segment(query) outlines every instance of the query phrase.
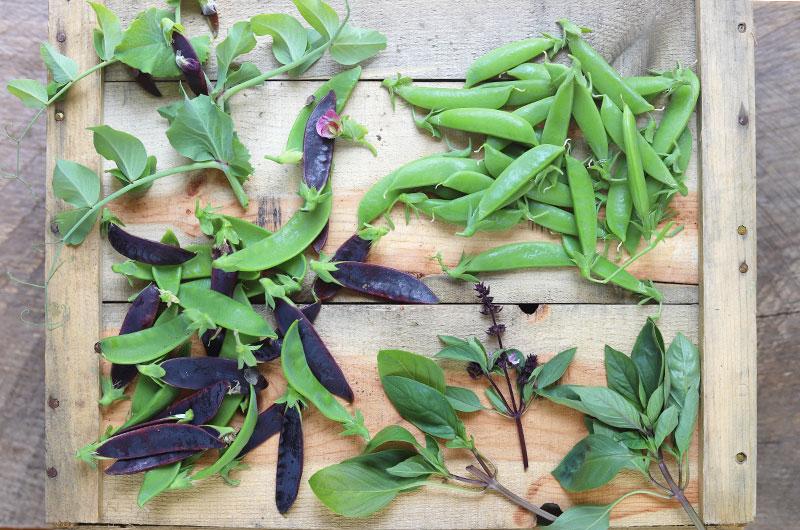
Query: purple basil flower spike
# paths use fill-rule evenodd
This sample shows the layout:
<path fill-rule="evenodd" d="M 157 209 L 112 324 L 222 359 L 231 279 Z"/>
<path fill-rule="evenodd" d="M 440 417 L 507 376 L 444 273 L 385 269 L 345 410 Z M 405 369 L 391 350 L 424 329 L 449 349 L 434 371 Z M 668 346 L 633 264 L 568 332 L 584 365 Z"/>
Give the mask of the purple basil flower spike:
<path fill-rule="evenodd" d="M 316 130 L 319 136 L 330 139 L 336 138 L 342 134 L 342 124 L 341 119 L 334 109 L 329 109 L 316 121 Z"/>

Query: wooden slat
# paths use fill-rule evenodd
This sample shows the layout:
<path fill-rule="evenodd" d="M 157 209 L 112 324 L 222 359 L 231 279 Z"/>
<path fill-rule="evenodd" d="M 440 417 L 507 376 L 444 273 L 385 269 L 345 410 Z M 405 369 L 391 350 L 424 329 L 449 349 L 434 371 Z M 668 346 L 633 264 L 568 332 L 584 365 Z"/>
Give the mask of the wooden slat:
<path fill-rule="evenodd" d="M 199 484 L 189 492 L 174 492 L 156 500 L 144 510 L 137 508 L 135 499 L 141 477 L 102 477 L 101 521 L 112 524 L 130 523 L 287 528 L 490 528 L 531 527 L 531 515 L 510 507 L 504 499 L 493 495 L 464 495 L 432 488 L 399 497 L 386 511 L 365 520 L 349 520 L 331 515 L 314 496 L 304 479 L 297 502 L 286 518 L 276 512 L 273 499 L 277 439 L 273 439 L 249 456 L 250 469 L 241 474 L 242 482 L 238 488 L 225 487 L 218 479 Z M 401 420 L 380 389 L 374 355 L 382 348 L 402 348 L 430 355 L 439 349 L 436 334 L 446 333 L 462 336 L 482 334 L 487 322 L 474 306 L 337 305 L 324 307 L 316 327 L 337 359 L 356 393 L 355 406 L 363 411 L 370 432 Z M 536 502 L 557 502 L 565 507 L 577 503 L 608 503 L 625 491 L 647 486 L 641 476 L 624 472 L 611 485 L 578 495 L 566 495 L 550 473 L 569 447 L 586 434 L 581 415 L 546 402 L 539 402 L 524 416 L 532 465 L 527 473 L 521 471 L 513 425 L 491 412 L 464 415 L 468 431 L 476 436 L 476 444 L 500 467 L 500 478 L 509 488 Z M 602 365 L 603 345 L 607 343 L 623 351 L 629 351 L 645 318 L 657 309 L 628 305 L 583 305 L 543 305 L 531 316 L 510 305 L 500 314 L 508 329 L 505 341 L 546 358 L 565 348 L 577 345 L 578 355 L 563 382 L 576 384 L 601 384 L 605 380 Z M 362 443 L 339 435 L 339 428 L 312 409 L 303 415 L 306 445 L 304 471 L 305 479 L 318 469 L 359 453 Z M 614 512 L 614 524 L 620 526 L 689 524 L 679 505 L 639 495 L 621 504 Z M 659 323 L 668 341 L 680 330 L 696 340 L 698 306 L 666 306 Z M 271 385 L 262 395 L 261 408 L 268 406 L 285 388 L 278 366 L 270 362 L 263 367 Z M 115 333 L 127 306 L 123 304 L 104 304 L 104 334 Z M 482 386 L 471 380 L 462 368 L 447 368 L 448 383 L 471 387 L 481 394 Z M 693 478 L 687 492 L 691 501 L 697 503 L 697 440 L 690 456 Z M 105 415 L 103 425 L 123 419 L 127 403 L 122 403 Z M 460 470 L 467 462 L 459 452 L 447 452 L 451 469 Z M 455 503 L 464 509 L 453 509 Z"/>
<path fill-rule="evenodd" d="M 702 87 L 701 168 L 702 179 L 701 300 L 701 346 L 703 353 L 703 462 L 702 512 L 705 520 L 714 523 L 746 523 L 754 518 L 756 502 L 756 220 L 754 61 L 754 34 L 751 3 L 747 0 L 702 0 L 697 3 L 699 56 Z"/>
<path fill-rule="evenodd" d="M 47 522 L 97 522 L 99 506 L 98 473 L 74 459 L 75 450 L 98 433 L 98 375 L 92 347 L 100 326 L 99 268 L 100 242 L 96 229 L 78 249 L 65 248 L 59 253 L 58 237 L 52 234 L 48 228 L 46 232 L 46 272 L 58 267 L 47 289 L 48 315 L 54 326 L 47 334 L 45 351 L 46 393 L 46 516 Z M 64 205 L 52 195 L 50 182 L 56 159 L 61 158 L 77 161 L 99 172 L 102 166 L 85 129 L 102 121 L 102 98 L 101 75 L 95 74 L 83 80 L 70 91 L 66 100 L 54 105 L 48 112 L 47 145 L 47 195 L 48 225 Z M 58 50 L 76 60 L 82 69 L 90 67 L 97 61 L 89 36 L 94 25 L 92 10 L 85 2 L 50 1 L 49 40 Z M 55 121 L 55 113 L 63 113 L 63 121 Z"/>

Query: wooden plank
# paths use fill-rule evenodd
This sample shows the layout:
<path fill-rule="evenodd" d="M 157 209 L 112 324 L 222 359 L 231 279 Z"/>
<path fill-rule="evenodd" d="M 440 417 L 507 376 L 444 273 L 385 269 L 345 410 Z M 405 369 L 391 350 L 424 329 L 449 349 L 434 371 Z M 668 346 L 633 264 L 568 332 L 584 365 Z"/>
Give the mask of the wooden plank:
<path fill-rule="evenodd" d="M 174 492 L 156 500 L 144 510 L 135 506 L 140 477 L 104 477 L 102 483 L 101 521 L 112 524 L 161 524 L 287 528 L 402 528 L 531 527 L 530 515 L 508 507 L 507 501 L 494 495 L 463 495 L 432 488 L 399 497 L 389 508 L 367 520 L 348 520 L 331 515 L 313 495 L 304 479 L 296 504 L 286 518 L 277 514 L 273 503 L 276 438 L 253 452 L 239 488 L 229 488 L 215 480 L 199 484 L 190 493 Z M 355 406 L 362 410 L 371 431 L 402 421 L 382 393 L 374 364 L 378 349 L 398 347 L 430 355 L 438 349 L 436 334 L 447 333 L 463 336 L 482 333 L 487 321 L 474 306 L 337 305 L 324 307 L 317 321 L 318 331 L 336 357 L 356 393 Z M 549 473 L 568 448 L 586 434 L 580 414 L 541 401 L 524 417 L 532 461 L 528 473 L 521 472 L 513 426 L 498 416 L 487 413 L 465 416 L 467 429 L 476 436 L 477 444 L 499 466 L 501 479 L 510 489 L 538 502 L 557 502 L 563 506 L 579 503 L 606 503 L 625 491 L 647 486 L 641 476 L 624 472 L 612 485 L 578 495 L 567 495 Z M 654 314 L 657 308 L 626 305 L 543 305 L 531 316 L 510 305 L 501 314 L 508 327 L 506 341 L 547 358 L 569 346 L 578 346 L 578 355 L 563 381 L 575 384 L 603 384 L 602 354 L 605 342 L 623 351 L 629 351 L 646 316 Z M 313 410 L 303 416 L 306 435 L 305 478 L 320 468 L 357 454 L 362 445 L 356 440 L 339 436 L 337 427 Z M 679 505 L 640 495 L 621 504 L 615 511 L 614 524 L 620 526 L 689 524 Z M 680 330 L 697 340 L 698 306 L 665 306 L 660 325 L 668 341 Z M 262 395 L 262 409 L 282 393 L 284 385 L 277 365 L 269 363 L 263 367 L 271 385 Z M 127 306 L 123 304 L 104 304 L 104 334 L 114 334 Z M 448 383 L 471 387 L 482 394 L 482 389 L 461 369 L 447 370 Z M 687 491 L 690 501 L 697 503 L 697 440 L 691 452 L 692 481 Z M 123 419 L 127 405 L 124 401 L 104 416 L 103 426 Z M 460 453 L 450 452 L 447 457 L 453 469 L 461 469 L 467 462 Z M 586 323 L 612 322 L 613 325 L 587 327 Z M 468 512 L 453 509 L 454 503 L 470 507 Z"/>
<path fill-rule="evenodd" d="M 434 79 L 463 79 L 465 70 L 474 58 L 493 48 L 513 40 L 537 35 L 542 32 L 558 34 L 557 20 L 565 17 L 596 30 L 588 38 L 606 56 L 614 59 L 614 66 L 627 75 L 643 74 L 649 69 L 671 69 L 679 61 L 685 65 L 695 63 L 694 45 L 695 21 L 690 0 L 666 0 L 662 2 L 631 2 L 627 0 L 573 0 L 558 2 L 532 2 L 525 0 L 494 0 L 490 3 L 477 0 L 444 0 L 437 2 L 420 0 L 354 2 L 351 21 L 354 25 L 379 30 L 388 36 L 388 49 L 365 65 L 365 77 L 379 80 L 400 72 L 415 78 Z M 266 4 L 260 0 L 217 0 L 220 13 L 220 38 L 234 22 L 265 12 L 277 12 L 298 15 L 290 0 L 274 0 Z M 121 16 L 124 25 L 129 23 L 137 13 L 153 4 L 147 0 L 109 0 L 108 5 Z M 184 21 L 190 35 L 208 34 L 206 23 L 198 15 L 194 2 L 184 6 Z M 275 67 L 269 47 L 269 39 L 259 39 L 259 46 L 244 59 L 253 61 L 264 71 Z M 304 78 L 327 78 L 339 68 L 326 58 L 305 74 Z M 124 68 L 114 68 L 108 79 L 130 80 Z M 336 0 L 330 3 L 341 12 L 344 2 Z M 214 78 L 215 69 L 213 57 L 207 71 Z"/>
<path fill-rule="evenodd" d="M 169 530 L 193 530 L 204 527 L 192 526 L 166 526 L 160 525 L 156 526 L 150 525 L 117 525 L 113 526 L 101 525 L 83 525 L 75 527 L 68 527 L 78 530 Z M 625 527 L 613 526 L 610 530 L 649 530 L 690 530 L 689 526 L 661 526 L 647 526 Z M 713 525 L 706 528 L 717 530 L 737 530 L 744 527 L 738 526 L 719 526 Z M 245 530 L 242 528 L 229 528 L 229 530 Z"/>
<path fill-rule="evenodd" d="M 702 92 L 701 111 L 701 255 L 701 346 L 703 353 L 702 400 L 703 404 L 702 511 L 705 520 L 714 523 L 746 523 L 754 518 L 756 499 L 756 226 L 754 58 L 754 39 L 751 3 L 747 0 L 702 0 L 697 3 L 698 43 Z"/>
<path fill-rule="evenodd" d="M 47 336 L 45 352 L 46 387 L 46 518 L 48 522 L 96 522 L 98 515 L 98 473 L 74 459 L 75 450 L 84 444 L 86 435 L 95 436 L 98 432 L 98 375 L 92 348 L 100 325 L 99 258 L 100 239 L 96 229 L 78 249 L 62 248 L 57 242 L 59 238 L 47 229 L 46 234 L 46 275 L 57 266 L 57 272 L 49 283 L 47 306 L 49 319 L 52 323 Z M 102 121 L 102 98 L 101 75 L 95 74 L 83 80 L 70 91 L 66 99 L 48 110 L 47 146 L 47 209 L 51 216 L 64 207 L 52 194 L 50 183 L 55 161 L 60 158 L 76 161 L 99 172 L 102 166 L 85 129 Z M 83 70 L 96 63 L 96 56 L 89 36 L 95 23 L 91 7 L 83 2 L 65 2 L 60 0 L 50 2 L 49 40 L 58 50 L 74 59 Z"/>

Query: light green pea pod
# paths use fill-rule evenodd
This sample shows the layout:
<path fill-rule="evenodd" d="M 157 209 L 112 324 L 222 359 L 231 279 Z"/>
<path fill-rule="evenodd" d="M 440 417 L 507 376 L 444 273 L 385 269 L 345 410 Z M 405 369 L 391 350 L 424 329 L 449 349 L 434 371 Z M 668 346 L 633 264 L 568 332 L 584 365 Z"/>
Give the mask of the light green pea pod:
<path fill-rule="evenodd" d="M 469 158 L 439 157 L 423 158 L 410 163 L 397 170 L 394 178 L 388 189 L 389 192 L 423 188 L 429 186 L 437 186 L 455 172 L 462 171 L 468 171 L 481 172 L 481 168 L 477 160 Z"/>
<path fill-rule="evenodd" d="M 382 84 L 389 91 L 393 107 L 395 95 L 403 99 L 411 105 L 430 110 L 441 110 L 459 108 L 484 108 L 497 109 L 503 107 L 507 102 L 511 93 L 515 90 L 513 86 L 482 87 L 471 89 L 414 86 L 410 78 L 399 76 L 385 79 Z"/>
<path fill-rule="evenodd" d="M 205 288 L 195 282 L 183 283 L 178 291 L 179 304 L 186 309 L 195 309 L 208 316 L 219 326 L 231 330 L 235 330 L 252 336 L 276 338 L 276 334 L 264 318 L 247 305 L 241 303 L 221 293 Z"/>
<path fill-rule="evenodd" d="M 477 58 L 467 69 L 465 87 L 469 88 L 484 80 L 492 78 L 540 55 L 552 49 L 557 41 L 548 37 L 539 37 L 520 40 L 498 47 Z"/>
<path fill-rule="evenodd" d="M 534 127 L 544 122 L 548 114 L 555 96 L 550 96 L 514 110 L 512 113 L 521 117 L 527 121 Z M 486 144 L 490 145 L 496 149 L 501 150 L 508 146 L 511 142 L 509 140 L 493 137 L 487 139 Z"/>
<path fill-rule="evenodd" d="M 572 114 L 586 142 L 598 160 L 605 160 L 609 158 L 608 138 L 599 110 L 595 102 L 586 78 L 580 74 L 576 74 L 574 82 L 574 90 Z"/>
<path fill-rule="evenodd" d="M 451 174 L 448 178 L 441 182 L 441 186 L 455 190 L 464 194 L 469 194 L 486 189 L 493 182 L 493 178 L 481 172 L 466 170 L 461 170 Z"/>
<path fill-rule="evenodd" d="M 628 235 L 632 209 L 632 203 L 627 181 L 627 170 L 625 166 L 622 166 L 616 177 L 622 180 L 616 180 L 610 184 L 607 196 L 605 211 L 606 215 L 606 223 L 609 229 L 621 242 L 625 243 Z"/>
<path fill-rule="evenodd" d="M 168 490 L 170 486 L 176 479 L 180 471 L 182 462 L 179 462 L 159 467 L 146 471 L 137 497 L 137 503 L 139 507 L 142 507 L 148 502 L 160 494 Z"/>
<path fill-rule="evenodd" d="M 550 73 L 543 63 L 539 63 L 525 62 L 507 71 L 506 74 L 509 76 L 519 80 L 536 80 L 551 81 Z"/>
<path fill-rule="evenodd" d="M 545 242 L 522 242 L 504 245 L 493 248 L 472 256 L 464 255 L 454 268 L 449 268 L 444 265 L 439 254 L 437 258 L 443 271 L 451 277 L 477 283 L 478 279 L 473 274 L 485 272 L 496 272 L 525 269 L 567 267 L 575 265 L 561 244 Z"/>
<path fill-rule="evenodd" d="M 639 141 L 641 137 L 636 126 L 635 118 L 630 108 L 625 104 L 623 111 L 623 142 L 627 165 L 627 180 L 633 207 L 640 219 L 644 222 L 648 219 L 650 211 L 650 202 L 643 170 Z"/>
<path fill-rule="evenodd" d="M 671 152 L 683 131 L 687 128 L 688 122 L 695 109 L 700 91 L 700 83 L 696 74 L 691 69 L 684 69 L 680 72 L 679 77 L 687 80 L 688 84 L 676 88 L 672 93 L 668 104 L 653 138 L 653 149 L 658 153 L 667 154 Z"/>
<path fill-rule="evenodd" d="M 560 207 L 572 207 L 573 203 L 572 195 L 569 186 L 562 182 L 558 181 L 554 183 L 545 186 L 539 185 L 535 186 L 525 195 L 534 201 Z"/>
<path fill-rule="evenodd" d="M 573 201 L 573 208 L 579 240 L 584 256 L 592 256 L 596 251 L 597 234 L 598 224 L 594 190 L 592 180 L 583 163 L 567 154 L 566 158 L 567 174 Z"/>
<path fill-rule="evenodd" d="M 554 95 L 555 89 L 549 79 L 531 79 L 525 80 L 498 81 L 480 85 L 476 90 L 492 90 L 511 87 L 512 89 L 506 103 L 507 106 L 515 107 L 529 104 L 542 99 Z"/>
<path fill-rule="evenodd" d="M 143 364 L 151 362 L 168 353 L 188 340 L 195 331 L 191 326 L 192 322 L 184 313 L 175 318 L 140 331 L 128 334 L 104 338 L 97 343 L 96 348 L 108 361 L 117 364 Z"/>
<path fill-rule="evenodd" d="M 513 162 L 514 158 L 504 153 L 498 149 L 487 143 L 483 145 L 484 157 L 484 164 L 487 170 L 492 177 L 496 178 Z"/>
<path fill-rule="evenodd" d="M 574 74 L 571 70 L 564 79 L 558 89 L 551 104 L 541 137 L 541 143 L 562 146 L 565 142 L 568 136 L 569 126 L 572 114 L 574 87 Z"/>
<path fill-rule="evenodd" d="M 538 145 L 538 140 L 531 125 L 522 118 L 507 111 L 492 109 L 468 108 L 452 109 L 426 117 L 425 122 L 435 128 L 442 127 L 502 138 L 527 145 Z"/>
<path fill-rule="evenodd" d="M 168 291 L 174 294 L 177 293 L 182 277 L 182 265 L 174 265 L 170 266 L 152 266 L 152 276 L 159 289 L 163 291 Z M 180 248 L 180 243 L 172 230 L 168 229 L 160 240 L 163 243 Z"/>

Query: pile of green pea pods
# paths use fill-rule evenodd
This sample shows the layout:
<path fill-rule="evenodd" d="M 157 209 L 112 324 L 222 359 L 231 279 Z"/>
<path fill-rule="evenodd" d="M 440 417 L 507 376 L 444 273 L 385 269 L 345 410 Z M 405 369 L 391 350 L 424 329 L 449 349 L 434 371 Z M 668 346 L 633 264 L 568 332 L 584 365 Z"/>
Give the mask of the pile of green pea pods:
<path fill-rule="evenodd" d="M 613 283 L 650 299 L 661 301 L 661 293 L 648 281 L 638 280 L 625 269 L 667 237 L 673 237 L 682 228 L 675 225 L 670 204 L 675 193 L 687 194 L 685 176 L 694 144 L 688 124 L 699 97 L 699 79 L 688 67 L 637 77 L 623 77 L 581 37 L 587 30 L 562 19 L 563 38 L 545 36 L 515 41 L 495 49 L 476 59 L 467 70 L 464 88 L 423 87 L 400 75 L 384 80 L 393 102 L 398 96 L 414 107 L 430 111 L 423 119 L 414 114 L 416 126 L 439 138 L 444 128 L 482 135 L 487 138 L 474 159 L 470 148 L 425 157 L 403 165 L 377 182 L 362 198 L 358 212 L 359 225 L 366 225 L 401 203 L 411 210 L 460 227 L 459 236 L 470 236 L 479 231 L 501 231 L 529 221 L 562 237 L 562 243 L 535 242 L 504 245 L 475 256 L 465 256 L 455 268 L 442 267 L 450 276 L 476 282 L 473 273 L 527 268 L 576 266 L 586 279 L 600 283 Z M 625 248 L 629 259 L 608 259 L 611 247 Z M 650 113 L 656 110 L 652 102 L 666 102 L 658 122 Z M 552 61 L 561 50 L 568 51 L 569 65 Z M 636 117 L 649 115 L 647 125 L 640 130 Z"/>

